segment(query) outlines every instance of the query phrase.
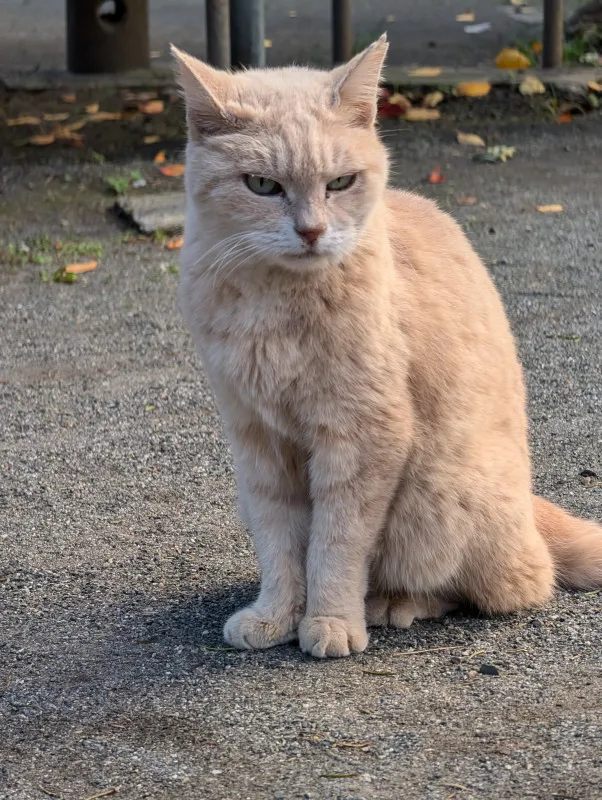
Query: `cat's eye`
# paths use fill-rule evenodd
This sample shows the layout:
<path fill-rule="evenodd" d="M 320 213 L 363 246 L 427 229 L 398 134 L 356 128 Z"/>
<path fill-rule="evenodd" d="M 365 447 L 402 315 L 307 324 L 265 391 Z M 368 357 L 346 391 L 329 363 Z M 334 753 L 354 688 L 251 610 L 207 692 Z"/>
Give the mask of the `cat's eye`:
<path fill-rule="evenodd" d="M 354 174 L 349 175 L 341 176 L 331 181 L 327 185 L 327 191 L 341 191 L 351 187 L 354 183 L 356 179 L 356 175 Z"/>
<path fill-rule="evenodd" d="M 256 194 L 264 196 L 270 196 L 282 194 L 284 192 L 282 185 L 272 179 L 256 175 L 246 174 L 244 178 L 246 184 L 249 189 Z"/>

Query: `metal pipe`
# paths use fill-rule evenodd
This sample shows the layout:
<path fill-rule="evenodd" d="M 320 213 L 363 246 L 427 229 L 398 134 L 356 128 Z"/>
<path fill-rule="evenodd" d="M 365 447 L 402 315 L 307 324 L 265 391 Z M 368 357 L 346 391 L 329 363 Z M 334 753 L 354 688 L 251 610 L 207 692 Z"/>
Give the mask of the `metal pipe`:
<path fill-rule="evenodd" d="M 351 0 L 332 0 L 332 33 L 333 59 L 334 65 L 348 61 L 352 56 L 353 44 L 353 40 L 351 18 Z"/>
<path fill-rule="evenodd" d="M 562 66 L 563 60 L 564 28 L 564 17 L 563 0 L 544 0 L 543 48 L 542 64 L 544 68 L 558 68 Z"/>
<path fill-rule="evenodd" d="M 222 69 L 229 69 L 231 64 L 230 23 L 230 17 L 229 0 L 206 0 L 206 26 L 207 48 L 207 62 L 213 66 Z"/>
<path fill-rule="evenodd" d="M 264 0 L 230 0 L 231 63 L 234 68 L 259 67 L 265 67 L 265 25 Z"/>

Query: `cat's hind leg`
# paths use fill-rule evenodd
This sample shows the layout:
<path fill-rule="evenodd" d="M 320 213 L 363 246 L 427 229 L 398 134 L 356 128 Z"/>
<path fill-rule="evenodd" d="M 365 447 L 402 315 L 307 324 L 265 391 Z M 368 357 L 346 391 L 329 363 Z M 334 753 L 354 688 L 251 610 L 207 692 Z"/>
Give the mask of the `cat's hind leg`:
<path fill-rule="evenodd" d="M 372 594 L 366 598 L 366 614 L 368 626 L 389 626 L 397 628 L 409 628 L 415 619 L 432 619 L 440 617 L 449 612 L 458 609 L 459 604 L 431 597 L 413 597 L 406 595 L 394 597 L 387 597 L 382 595 Z"/>

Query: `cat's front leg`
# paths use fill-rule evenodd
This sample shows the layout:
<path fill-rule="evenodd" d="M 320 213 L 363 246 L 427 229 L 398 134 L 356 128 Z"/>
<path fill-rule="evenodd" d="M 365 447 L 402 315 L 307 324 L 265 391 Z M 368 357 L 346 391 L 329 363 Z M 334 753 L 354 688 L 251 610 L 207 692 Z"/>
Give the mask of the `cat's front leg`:
<path fill-rule="evenodd" d="M 288 642 L 297 638 L 297 629 L 305 608 L 305 561 L 310 513 L 305 485 L 304 464 L 291 445 L 276 435 L 266 432 L 258 423 L 236 427 L 232 437 L 242 507 L 252 534 L 261 569 L 261 588 L 257 601 L 228 618 L 224 628 L 224 637 L 229 644 L 240 649 L 263 649 Z"/>
<path fill-rule="evenodd" d="M 310 463 L 310 490 L 312 501 L 312 519 L 307 559 L 307 603 L 306 614 L 299 627 L 299 639 L 302 650 L 316 657 L 339 657 L 363 651 L 368 643 L 365 615 L 365 598 L 368 586 L 369 563 L 399 478 L 402 461 L 401 454 L 393 452 L 388 442 L 356 441 L 351 437 L 326 435 L 318 443 Z"/>

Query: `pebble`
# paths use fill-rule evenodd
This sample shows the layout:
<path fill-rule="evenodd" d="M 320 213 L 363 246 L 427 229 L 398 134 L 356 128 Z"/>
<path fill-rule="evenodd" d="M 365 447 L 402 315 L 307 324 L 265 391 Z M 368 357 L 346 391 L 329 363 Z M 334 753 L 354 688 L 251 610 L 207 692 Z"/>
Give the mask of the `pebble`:
<path fill-rule="evenodd" d="M 493 676 L 497 676 L 500 674 L 498 668 L 493 665 L 482 663 L 479 669 L 479 673 L 484 675 Z"/>

